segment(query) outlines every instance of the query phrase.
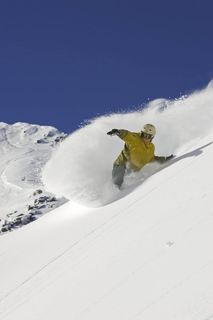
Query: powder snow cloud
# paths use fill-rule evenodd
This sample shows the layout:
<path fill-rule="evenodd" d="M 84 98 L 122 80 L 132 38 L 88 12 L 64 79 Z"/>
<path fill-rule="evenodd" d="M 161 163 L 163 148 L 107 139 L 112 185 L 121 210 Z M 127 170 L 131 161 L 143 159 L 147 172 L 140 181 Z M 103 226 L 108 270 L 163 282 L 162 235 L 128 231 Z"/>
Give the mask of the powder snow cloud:
<path fill-rule="evenodd" d="M 140 131 L 145 123 L 151 123 L 155 125 L 157 129 L 157 135 L 153 141 L 156 147 L 155 154 L 160 155 L 179 154 L 184 152 L 193 141 L 201 139 L 213 130 L 213 81 L 211 81 L 207 87 L 201 90 L 198 90 L 187 96 L 174 100 L 159 99 L 152 101 L 147 105 L 139 110 L 126 113 L 120 113 L 101 116 L 90 121 L 83 127 L 68 136 L 66 139 L 55 152 L 43 171 L 43 180 L 46 187 L 49 191 L 58 195 L 62 195 L 70 199 L 92 206 L 102 205 L 111 200 L 118 191 L 113 189 L 111 181 L 111 171 L 113 162 L 117 157 L 123 146 L 123 142 L 119 138 L 106 136 L 106 132 L 114 128 L 123 129 L 127 129 L 134 132 Z"/>

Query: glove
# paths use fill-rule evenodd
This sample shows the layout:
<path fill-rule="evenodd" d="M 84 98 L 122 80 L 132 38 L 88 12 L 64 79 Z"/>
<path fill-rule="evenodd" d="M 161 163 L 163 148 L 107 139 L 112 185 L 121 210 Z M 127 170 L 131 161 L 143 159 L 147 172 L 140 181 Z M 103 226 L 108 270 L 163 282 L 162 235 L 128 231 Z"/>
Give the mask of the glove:
<path fill-rule="evenodd" d="M 174 155 L 172 153 L 172 155 L 165 157 L 165 161 L 172 160 L 170 159 L 174 158 Z"/>
<path fill-rule="evenodd" d="M 112 129 L 111 131 L 107 132 L 107 135 L 113 136 L 114 135 L 118 135 L 119 134 L 119 130 L 117 129 Z"/>
<path fill-rule="evenodd" d="M 175 155 L 171 155 L 169 156 L 165 157 L 167 156 L 155 156 L 154 160 L 156 160 L 158 162 L 162 164 L 169 160 L 171 160 L 174 156 Z"/>

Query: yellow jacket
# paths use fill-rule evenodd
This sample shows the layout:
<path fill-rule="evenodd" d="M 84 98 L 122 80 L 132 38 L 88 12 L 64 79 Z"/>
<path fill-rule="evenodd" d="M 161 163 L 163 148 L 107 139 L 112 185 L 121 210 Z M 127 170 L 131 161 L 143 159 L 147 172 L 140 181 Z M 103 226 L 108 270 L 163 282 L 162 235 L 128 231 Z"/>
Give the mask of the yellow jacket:
<path fill-rule="evenodd" d="M 154 160 L 155 156 L 154 155 L 155 147 L 153 143 L 145 143 L 141 136 L 141 132 L 137 133 L 131 132 L 127 130 L 119 130 L 119 132 L 118 137 L 122 139 L 125 143 L 124 148 L 114 163 L 116 165 L 126 165 L 126 163 L 129 163 L 132 169 L 136 170 L 140 170 L 143 166 L 150 162 Z"/>

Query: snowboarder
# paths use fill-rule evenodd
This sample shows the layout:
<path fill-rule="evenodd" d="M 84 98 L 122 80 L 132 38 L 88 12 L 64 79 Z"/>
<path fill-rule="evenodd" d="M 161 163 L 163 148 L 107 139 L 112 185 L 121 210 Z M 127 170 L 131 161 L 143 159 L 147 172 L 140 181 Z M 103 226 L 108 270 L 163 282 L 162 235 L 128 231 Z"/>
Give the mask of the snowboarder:
<path fill-rule="evenodd" d="M 127 169 L 131 171 L 138 171 L 144 167 L 148 163 L 155 161 L 162 163 L 174 157 L 173 155 L 167 156 L 155 156 L 154 151 L 155 151 L 155 147 L 152 141 L 156 133 L 155 125 L 150 124 L 145 124 L 142 131 L 137 133 L 122 129 L 113 129 L 106 133 L 111 136 L 116 135 L 125 142 L 124 148 L 123 149 L 118 157 L 115 161 L 113 166 L 112 175 L 113 183 L 120 188 L 123 182 L 125 173 Z"/>

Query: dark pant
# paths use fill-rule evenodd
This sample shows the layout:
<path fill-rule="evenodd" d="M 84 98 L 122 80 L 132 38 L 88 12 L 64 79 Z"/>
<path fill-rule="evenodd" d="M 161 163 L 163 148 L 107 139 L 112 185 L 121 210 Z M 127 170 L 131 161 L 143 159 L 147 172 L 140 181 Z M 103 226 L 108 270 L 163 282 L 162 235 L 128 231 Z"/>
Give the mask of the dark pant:
<path fill-rule="evenodd" d="M 114 164 L 112 172 L 112 177 L 113 183 L 119 187 L 120 188 L 123 182 L 126 169 L 125 165 L 120 165 Z"/>

